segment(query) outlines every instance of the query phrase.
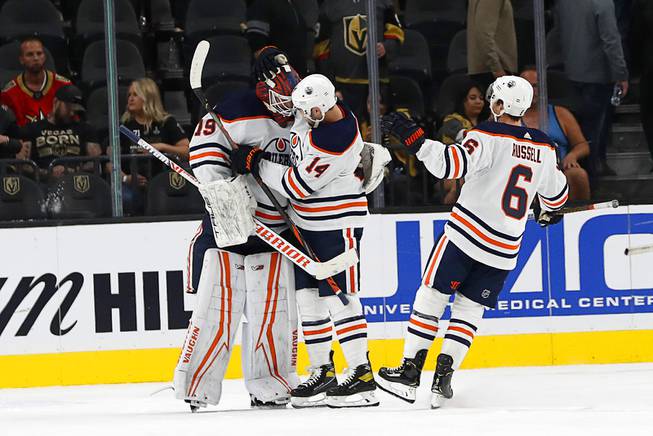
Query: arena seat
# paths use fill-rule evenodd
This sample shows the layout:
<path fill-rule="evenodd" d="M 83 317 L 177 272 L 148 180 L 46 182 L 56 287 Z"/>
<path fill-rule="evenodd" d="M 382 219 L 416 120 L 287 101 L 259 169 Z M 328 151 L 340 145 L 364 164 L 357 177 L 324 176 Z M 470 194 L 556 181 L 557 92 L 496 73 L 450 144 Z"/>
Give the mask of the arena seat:
<path fill-rule="evenodd" d="M 413 30 L 406 30 L 404 43 L 400 47 L 395 57 L 390 60 L 388 68 L 392 75 L 407 75 L 422 83 L 427 82 L 431 77 L 431 63 L 427 41 L 421 33 Z"/>
<path fill-rule="evenodd" d="M 172 215 L 199 214 L 204 212 L 204 202 L 197 189 L 176 173 L 171 171 L 158 174 L 148 184 L 146 208 L 146 214 L 151 216 L 162 215 Z"/>
<path fill-rule="evenodd" d="M 447 70 L 450 74 L 457 73 L 467 73 L 468 64 L 467 59 L 467 34 L 466 29 L 463 29 L 454 36 L 450 44 L 447 59 Z"/>
<path fill-rule="evenodd" d="M 88 96 L 86 103 L 86 118 L 89 123 L 100 132 L 105 135 L 108 128 L 108 122 L 109 118 L 108 113 L 108 102 L 107 87 L 102 87 L 93 90 Z M 128 86 L 126 85 L 118 86 L 118 114 L 120 115 L 126 109 Z"/>
<path fill-rule="evenodd" d="M 424 98 L 419 84 L 414 80 L 410 78 L 401 76 L 390 76 L 390 103 L 393 108 L 398 109 L 408 109 L 409 113 L 418 118 L 424 118 L 425 114 L 424 103 Z"/>
<path fill-rule="evenodd" d="M 456 33 L 463 29 L 466 21 L 467 11 L 467 0 L 407 0 L 404 21 L 407 29 L 412 29 L 420 32 L 426 39 L 429 48 L 432 64 L 432 75 L 438 80 L 442 79 L 447 75 L 446 62 L 450 43 Z"/>
<path fill-rule="evenodd" d="M 111 217 L 111 196 L 109 184 L 96 174 L 79 173 L 66 175 L 48 189 L 46 201 L 47 211 L 50 218 L 61 219 Z"/>
<path fill-rule="evenodd" d="M 28 219 L 41 219 L 45 218 L 43 206 L 43 201 L 44 197 L 38 183 L 24 176 L 18 175 L 5 174 L 0 179 L 0 221 L 6 221 Z"/>
<path fill-rule="evenodd" d="M 225 34 L 232 34 L 239 35 L 242 31 L 241 27 L 244 23 L 246 19 L 246 5 L 244 0 L 191 0 L 186 11 L 185 22 L 184 28 L 186 37 L 190 46 L 194 46 L 201 40 L 214 35 Z"/>
<path fill-rule="evenodd" d="M 0 46 L 0 86 L 2 86 L 17 75 L 22 73 L 24 69 L 19 60 L 20 52 L 20 43 L 16 40 Z M 46 68 L 53 71 L 57 70 L 54 62 L 54 58 L 46 46 L 44 50 L 46 54 Z"/>
<path fill-rule="evenodd" d="M 58 71 L 65 75 L 68 68 L 68 53 L 61 14 L 49 0 L 7 0 L 0 10 L 0 40 L 4 41 L 19 40 L 28 36 L 38 36 L 54 55 L 53 59 Z"/>
<path fill-rule="evenodd" d="M 75 27 L 76 39 L 82 42 L 83 48 L 91 42 L 98 39 L 103 39 L 105 34 L 104 19 L 103 0 L 82 0 L 77 10 L 75 21 Z M 114 0 L 115 32 L 117 38 L 129 40 L 136 44 L 140 42 L 141 34 L 139 29 L 137 16 L 133 6 L 130 0 Z"/>
<path fill-rule="evenodd" d="M 175 22 L 172 13 L 172 9 L 169 0 L 150 0 L 150 24 L 155 31 L 161 31 L 166 32 L 175 30 Z"/>
<path fill-rule="evenodd" d="M 184 91 L 176 91 L 170 90 L 163 93 L 163 104 L 166 111 L 175 117 L 176 120 L 185 128 L 189 127 L 191 123 L 191 116 L 188 107 L 188 101 Z"/>
<path fill-rule="evenodd" d="M 440 121 L 443 117 L 453 112 L 456 106 L 456 99 L 460 88 L 470 81 L 470 79 L 466 74 L 461 73 L 457 74 L 454 74 L 446 78 L 440 87 L 437 102 L 437 116 Z"/>
<path fill-rule="evenodd" d="M 81 71 L 81 84 L 87 89 L 91 89 L 106 84 L 106 72 L 105 43 L 103 39 L 92 43 L 85 49 Z M 126 84 L 133 80 L 140 78 L 145 77 L 145 68 L 143 60 L 137 47 L 132 43 L 128 41 L 118 39 L 116 42 L 116 50 L 118 77 L 118 81 L 122 84 Z"/>
<path fill-rule="evenodd" d="M 219 80 L 228 80 L 232 79 L 249 80 L 251 75 L 251 60 L 252 56 L 250 47 L 246 38 L 239 36 L 225 35 L 211 37 L 206 40 L 211 44 L 211 48 L 207 57 L 202 74 L 203 86 L 209 86 Z"/>

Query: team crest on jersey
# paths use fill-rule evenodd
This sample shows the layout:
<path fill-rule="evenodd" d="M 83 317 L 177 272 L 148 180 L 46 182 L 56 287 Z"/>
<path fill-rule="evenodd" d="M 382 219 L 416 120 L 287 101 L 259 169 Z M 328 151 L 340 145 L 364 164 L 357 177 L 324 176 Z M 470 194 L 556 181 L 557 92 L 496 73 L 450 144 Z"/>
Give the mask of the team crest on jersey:
<path fill-rule="evenodd" d="M 367 16 L 358 14 L 356 15 L 343 17 L 344 39 L 344 45 L 347 50 L 359 56 L 365 56 L 367 43 Z"/>
<path fill-rule="evenodd" d="M 490 296 L 491 292 L 490 290 L 486 289 L 481 292 L 481 297 L 485 299 L 486 299 Z"/>
<path fill-rule="evenodd" d="M 173 188 L 177 190 L 179 190 L 183 188 L 186 184 L 186 182 L 184 178 L 175 172 L 169 172 L 169 185 Z"/>
<path fill-rule="evenodd" d="M 90 188 L 90 180 L 89 176 L 85 175 L 76 175 L 74 176 L 73 177 L 73 187 L 76 191 L 80 193 L 84 193 L 88 191 Z"/>
<path fill-rule="evenodd" d="M 19 192 L 21 188 L 20 181 L 19 177 L 3 177 L 3 191 L 9 195 L 15 195 Z"/>

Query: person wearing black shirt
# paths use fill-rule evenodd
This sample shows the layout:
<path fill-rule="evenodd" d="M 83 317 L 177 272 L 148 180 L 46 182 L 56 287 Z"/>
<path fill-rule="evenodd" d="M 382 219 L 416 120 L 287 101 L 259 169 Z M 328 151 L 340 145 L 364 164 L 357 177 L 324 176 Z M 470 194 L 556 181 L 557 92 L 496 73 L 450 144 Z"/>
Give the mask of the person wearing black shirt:
<path fill-rule="evenodd" d="M 176 157 L 184 161 L 188 160 L 189 148 L 189 141 L 184 130 L 174 117 L 169 114 L 164 110 L 160 93 L 158 87 L 154 81 L 148 78 L 143 78 L 131 82 L 128 92 L 127 108 L 121 118 L 121 122 L 138 136 L 144 139 L 160 152 Z M 140 211 L 143 205 L 141 190 L 148 184 L 148 179 L 163 170 L 163 164 L 153 159 L 148 161 L 123 159 L 122 164 L 122 180 L 124 184 L 123 188 L 126 203 L 131 202 L 131 213 Z M 121 155 L 148 154 L 145 150 L 130 141 L 125 137 L 121 137 Z M 110 155 L 111 151 L 110 146 L 106 152 Z"/>
<path fill-rule="evenodd" d="M 23 146 L 17 138 L 20 136 L 18 127 L 13 112 L 7 107 L 3 105 L 0 105 L 0 159 L 12 159 L 17 157 L 17 154 L 22 152 L 23 156 L 21 157 L 25 158 L 28 150 L 27 145 Z"/>
<path fill-rule="evenodd" d="M 23 127 L 21 137 L 29 144 L 30 152 L 29 156 L 38 166 L 42 173 L 46 174 L 51 163 L 58 158 L 81 156 L 101 156 L 101 150 L 93 128 L 86 123 L 80 121 L 79 114 L 85 110 L 82 104 L 82 92 L 73 85 L 68 85 L 57 90 L 53 102 L 53 110 L 46 118 L 30 123 Z M 56 178 L 65 174 L 66 168 L 72 166 L 56 165 L 51 170 L 52 176 Z"/>

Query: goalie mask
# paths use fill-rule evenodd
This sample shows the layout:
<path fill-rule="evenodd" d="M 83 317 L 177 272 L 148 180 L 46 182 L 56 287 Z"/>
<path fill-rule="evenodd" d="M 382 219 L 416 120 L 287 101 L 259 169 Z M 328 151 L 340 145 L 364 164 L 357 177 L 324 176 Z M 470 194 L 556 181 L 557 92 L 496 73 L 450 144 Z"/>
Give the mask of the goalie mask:
<path fill-rule="evenodd" d="M 296 85 L 300 82 L 300 78 L 297 72 L 291 67 L 287 65 L 278 72 L 273 78 L 257 82 L 256 87 L 256 93 L 257 97 L 273 115 L 276 122 L 283 126 L 288 123 L 293 115 L 292 92 Z"/>

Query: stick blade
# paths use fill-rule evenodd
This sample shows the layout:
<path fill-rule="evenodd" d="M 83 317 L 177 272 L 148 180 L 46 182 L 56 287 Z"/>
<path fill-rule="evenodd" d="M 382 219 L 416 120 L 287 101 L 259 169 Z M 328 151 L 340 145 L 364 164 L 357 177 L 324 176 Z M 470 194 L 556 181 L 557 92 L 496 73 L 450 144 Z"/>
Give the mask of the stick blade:
<path fill-rule="evenodd" d="M 335 275 L 358 263 L 358 256 L 355 249 L 352 248 L 328 261 L 314 264 L 317 268 L 315 270 L 315 276 L 319 281 Z"/>
<path fill-rule="evenodd" d="M 198 44 L 195 50 L 191 63 L 189 79 L 191 88 L 194 90 L 202 87 L 202 75 L 203 67 L 209 52 L 210 48 L 210 43 L 205 40 L 201 40 Z"/>

